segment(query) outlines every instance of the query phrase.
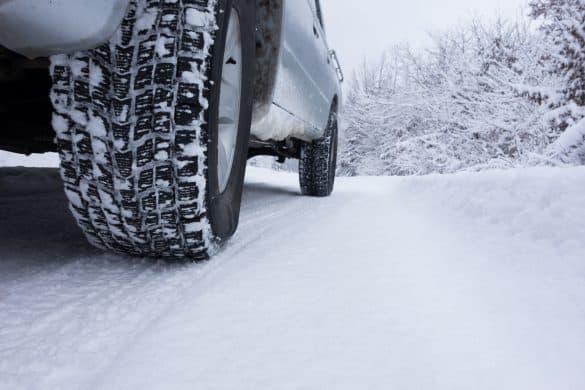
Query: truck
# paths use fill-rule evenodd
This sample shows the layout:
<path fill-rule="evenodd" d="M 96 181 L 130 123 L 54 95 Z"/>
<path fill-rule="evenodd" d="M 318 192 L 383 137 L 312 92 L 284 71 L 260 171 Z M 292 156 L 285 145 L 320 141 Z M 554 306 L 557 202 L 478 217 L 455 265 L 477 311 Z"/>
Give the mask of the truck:
<path fill-rule="evenodd" d="M 343 74 L 335 52 L 328 47 L 320 0 L 71 0 L 0 0 L 0 149 L 20 153 L 59 152 L 60 170 L 71 212 L 90 243 L 101 249 L 134 256 L 196 261 L 209 259 L 237 231 L 248 158 L 263 155 L 299 160 L 300 191 L 306 196 L 327 197 L 333 192 L 338 144 L 338 114 L 341 107 Z"/>

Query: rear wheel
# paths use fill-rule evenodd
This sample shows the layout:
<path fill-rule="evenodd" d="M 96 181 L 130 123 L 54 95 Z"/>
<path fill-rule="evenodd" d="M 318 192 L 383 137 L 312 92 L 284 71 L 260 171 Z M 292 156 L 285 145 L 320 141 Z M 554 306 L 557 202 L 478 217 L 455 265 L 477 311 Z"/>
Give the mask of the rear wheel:
<path fill-rule="evenodd" d="M 326 197 L 332 194 L 334 187 L 337 161 L 338 139 L 338 123 L 336 111 L 334 107 L 331 111 L 326 131 L 322 139 L 308 143 L 304 143 L 301 148 L 301 155 L 299 165 L 299 174 L 301 190 L 302 194 L 307 196 L 322 197 Z"/>
<path fill-rule="evenodd" d="M 238 224 L 251 117 L 254 68 L 254 8 L 252 0 L 133 0 L 123 22 L 110 42 L 96 49 L 52 58 L 51 70 L 53 85 L 51 96 L 55 111 L 53 118 L 62 164 L 62 175 L 72 212 L 91 243 L 99 247 L 127 254 L 178 259 L 208 259 L 220 242 L 232 236 Z"/>

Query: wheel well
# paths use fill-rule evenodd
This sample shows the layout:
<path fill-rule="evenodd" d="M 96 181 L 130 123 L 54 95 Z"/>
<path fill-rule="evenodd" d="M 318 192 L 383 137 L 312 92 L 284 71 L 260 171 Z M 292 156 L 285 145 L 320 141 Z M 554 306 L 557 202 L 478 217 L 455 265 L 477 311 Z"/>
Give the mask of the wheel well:
<path fill-rule="evenodd" d="M 31 60 L 4 48 L 0 47 L 0 149 L 25 154 L 51 151 L 56 150 L 53 141 L 54 135 L 50 125 L 52 108 L 49 98 L 49 91 L 51 83 L 48 70 L 48 59 L 42 58 Z"/>
<path fill-rule="evenodd" d="M 272 103 L 279 57 L 281 42 L 283 11 L 283 0 L 256 0 L 256 75 L 254 97 L 254 110 L 260 117 L 269 110 Z"/>

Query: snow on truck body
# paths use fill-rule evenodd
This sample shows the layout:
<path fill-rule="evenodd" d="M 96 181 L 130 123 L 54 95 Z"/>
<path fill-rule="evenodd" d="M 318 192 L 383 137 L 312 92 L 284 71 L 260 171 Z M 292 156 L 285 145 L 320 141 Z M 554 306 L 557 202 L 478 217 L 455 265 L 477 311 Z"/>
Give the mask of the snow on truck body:
<path fill-rule="evenodd" d="M 321 138 L 327 125 L 331 106 L 340 104 L 341 90 L 338 78 L 339 64 L 327 44 L 319 3 L 312 0 L 256 0 L 257 53 L 252 136 L 262 141 L 282 141 L 293 138 L 309 141 Z M 0 0 L 0 45 L 30 58 L 42 57 L 93 48 L 106 41 L 114 34 L 124 16 L 130 0 L 31 0 Z"/>

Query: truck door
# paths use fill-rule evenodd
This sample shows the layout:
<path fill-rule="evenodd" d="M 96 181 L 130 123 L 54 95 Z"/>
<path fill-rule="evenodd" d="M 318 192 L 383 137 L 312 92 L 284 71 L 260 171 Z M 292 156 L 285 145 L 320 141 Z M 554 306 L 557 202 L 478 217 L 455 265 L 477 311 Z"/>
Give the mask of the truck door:
<path fill-rule="evenodd" d="M 328 45 L 320 0 L 310 0 L 312 4 L 312 10 L 314 14 L 315 26 L 317 33 L 315 36 L 317 40 L 318 61 L 321 63 L 319 69 L 321 70 L 319 87 L 322 91 L 322 94 L 325 96 L 327 105 L 325 114 L 321 114 L 320 120 L 325 123 L 323 129 L 326 125 L 329 117 L 329 112 L 331 104 L 331 100 L 337 89 L 338 82 L 336 70 L 331 57 L 331 51 Z"/>
<path fill-rule="evenodd" d="M 281 49 L 281 66 L 279 79 L 274 98 L 275 103 L 320 130 L 326 127 L 332 96 L 325 96 L 328 88 L 330 73 L 327 62 L 328 56 L 323 29 L 318 19 L 315 0 L 285 0 L 283 19 L 283 45 Z"/>

